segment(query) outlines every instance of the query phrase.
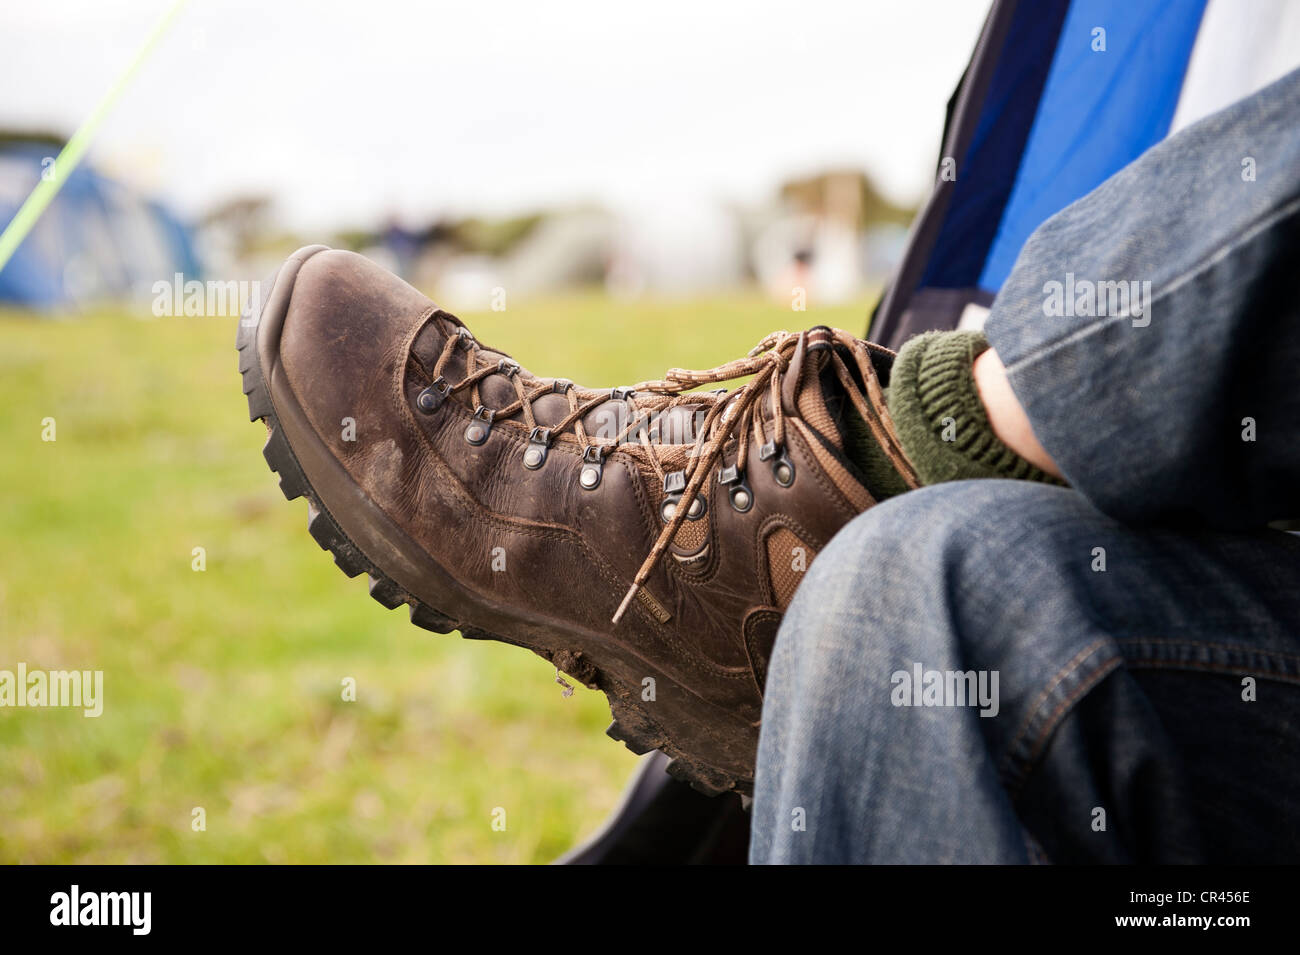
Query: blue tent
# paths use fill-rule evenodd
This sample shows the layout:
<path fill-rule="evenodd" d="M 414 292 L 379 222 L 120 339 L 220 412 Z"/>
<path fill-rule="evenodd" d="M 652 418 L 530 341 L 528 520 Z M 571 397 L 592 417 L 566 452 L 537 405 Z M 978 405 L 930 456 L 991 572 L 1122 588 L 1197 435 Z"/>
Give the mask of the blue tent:
<path fill-rule="evenodd" d="M 0 273 L 0 301 L 40 309 L 67 308 L 83 302 L 147 295 L 154 282 L 183 272 L 187 279 L 201 277 L 190 231 L 161 205 L 142 198 L 124 186 L 83 164 L 69 175 L 60 192 Z M 0 145 L 0 227 L 9 223 L 57 153 L 57 145 L 21 141 Z"/>
<path fill-rule="evenodd" d="M 950 103 L 935 188 L 912 228 L 907 251 L 875 313 L 870 333 L 873 340 L 895 349 L 916 332 L 977 324 L 1011 270 L 1026 239 L 1042 221 L 1088 192 L 1168 135 L 1248 94 L 1300 65 L 1300 10 L 1283 0 L 1259 0 L 1247 9 L 1228 0 L 997 0 L 991 9 L 968 68 Z"/>

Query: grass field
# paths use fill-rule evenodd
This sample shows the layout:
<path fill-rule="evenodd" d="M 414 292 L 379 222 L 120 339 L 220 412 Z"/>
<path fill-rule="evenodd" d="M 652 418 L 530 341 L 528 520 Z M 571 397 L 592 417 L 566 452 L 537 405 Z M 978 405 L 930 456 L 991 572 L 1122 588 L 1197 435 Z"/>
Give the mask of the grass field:
<path fill-rule="evenodd" d="M 520 649 L 428 634 L 367 598 L 364 579 L 347 580 L 306 533 L 306 503 L 284 501 L 260 454 L 264 430 L 248 423 L 233 351 L 235 319 L 149 318 L 108 311 L 54 322 L 0 311 L 0 669 L 96 669 L 104 671 L 104 714 L 88 719 L 80 710 L 0 708 L 0 862 L 548 862 L 598 826 L 636 765 L 636 757 L 602 735 L 610 717 L 602 695 L 582 689 L 566 700 L 544 661 Z M 705 367 L 740 355 L 770 329 L 823 323 L 861 330 L 867 303 L 797 314 L 756 300 L 631 305 L 583 297 L 464 316 L 482 340 L 508 351 L 537 373 L 563 375 L 593 385 L 616 385 L 657 376 L 668 365 Z M 356 680 L 356 702 L 343 701 L 342 680 Z M 192 569 L 195 547 L 206 549 L 206 570 Z M 45 418 L 54 418 L 55 441 L 41 439 Z M 504 832 L 491 825 L 497 808 L 506 810 Z M 207 828 L 193 829 L 194 809 L 202 807 Z"/>

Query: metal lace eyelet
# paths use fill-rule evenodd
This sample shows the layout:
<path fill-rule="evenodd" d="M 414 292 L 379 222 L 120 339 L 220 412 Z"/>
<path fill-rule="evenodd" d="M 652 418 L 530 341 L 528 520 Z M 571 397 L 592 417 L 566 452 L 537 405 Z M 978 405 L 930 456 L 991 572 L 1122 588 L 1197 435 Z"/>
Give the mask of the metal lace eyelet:
<path fill-rule="evenodd" d="M 556 394 L 565 394 L 569 390 L 574 387 L 574 383 L 570 380 L 562 378 L 553 380 L 551 391 Z"/>
<path fill-rule="evenodd" d="M 419 410 L 426 414 L 430 414 L 437 410 L 451 393 L 451 387 L 440 374 L 428 386 L 419 393 L 416 400 L 416 404 Z"/>
<path fill-rule="evenodd" d="M 493 422 L 495 412 L 480 405 L 475 410 L 471 421 L 466 429 L 464 437 L 469 444 L 477 446 L 483 445 L 487 441 Z"/>
<path fill-rule="evenodd" d="M 529 444 L 524 453 L 523 460 L 524 466 L 531 470 L 537 470 L 546 462 L 551 439 L 551 428 L 534 427 L 531 431 L 529 437 Z"/>
<path fill-rule="evenodd" d="M 673 498 L 665 499 L 661 506 L 661 517 L 664 523 L 670 523 L 676 515 L 680 500 L 679 496 Z M 703 498 L 697 495 L 693 500 L 687 515 L 687 520 L 697 520 L 704 515 L 707 508 Z"/>
<path fill-rule="evenodd" d="M 780 487 L 788 488 L 794 483 L 795 477 L 795 466 L 784 452 L 779 459 L 773 464 L 773 473 L 774 479 Z"/>
<path fill-rule="evenodd" d="M 777 484 L 784 488 L 790 487 L 795 479 L 795 467 L 782 445 L 778 445 L 775 441 L 770 441 L 761 446 L 758 454 L 761 461 L 772 461 L 772 469 L 773 477 Z"/>
<path fill-rule="evenodd" d="M 686 471 L 674 471 L 665 475 L 664 484 L 665 497 L 661 505 L 661 519 L 666 523 L 671 522 L 677 513 L 677 508 L 686 486 Z M 691 504 L 687 514 L 687 520 L 698 520 L 707 512 L 707 502 L 701 494 L 697 493 Z"/>
<path fill-rule="evenodd" d="M 752 491 L 745 479 L 743 472 L 735 465 L 720 468 L 718 475 L 718 483 L 727 489 L 730 501 L 734 509 L 741 513 L 747 512 L 752 508 L 754 499 Z"/>
<path fill-rule="evenodd" d="M 512 378 L 519 373 L 521 367 L 519 363 L 509 358 L 501 358 L 498 363 L 497 372 L 504 375 L 509 378 Z"/>
<path fill-rule="evenodd" d="M 600 452 L 600 448 L 595 445 L 588 445 L 584 450 L 579 479 L 580 486 L 585 490 L 594 490 L 601 483 L 604 459 Z"/>

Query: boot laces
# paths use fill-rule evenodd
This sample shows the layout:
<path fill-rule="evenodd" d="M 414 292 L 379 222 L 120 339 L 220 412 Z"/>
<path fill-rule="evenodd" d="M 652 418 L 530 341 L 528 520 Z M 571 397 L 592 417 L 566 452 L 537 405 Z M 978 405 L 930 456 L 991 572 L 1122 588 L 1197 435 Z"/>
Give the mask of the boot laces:
<path fill-rule="evenodd" d="M 512 383 L 517 398 L 503 408 L 486 412 L 489 421 L 521 414 L 531 436 L 544 431 L 543 441 L 549 445 L 571 427 L 583 452 L 605 458 L 616 449 L 638 452 L 662 481 L 670 469 L 684 463 L 685 482 L 672 517 L 666 522 L 611 620 L 618 623 L 665 553 L 690 512 L 691 506 L 734 438 L 737 471 L 743 475 L 748 458 L 751 432 L 758 447 L 769 445 L 763 395 L 770 395 L 771 445 L 785 447 L 787 414 L 782 405 L 782 385 L 800 338 L 808 333 L 772 332 L 744 356 L 707 370 L 669 369 L 662 378 L 608 391 L 582 389 L 564 380 L 533 379 L 531 388 L 522 381 L 518 364 L 509 359 L 483 360 L 484 347 L 460 325 L 446 341 L 430 376 L 432 385 L 440 381 L 443 398 L 468 390 L 477 414 L 483 411 L 478 385 L 492 374 L 506 374 Z M 836 346 L 827 350 L 837 378 L 854 407 L 910 488 L 920 486 L 916 474 L 898 439 L 871 356 L 888 351 L 839 329 L 823 329 Z M 667 411 L 682 406 L 692 407 L 696 418 L 704 415 L 690 444 L 665 444 L 656 440 L 655 421 Z M 589 434 L 582 420 L 600 405 L 619 398 L 627 404 L 627 423 L 611 441 Z M 559 422 L 540 430 L 532 405 L 542 396 L 563 392 L 570 410 Z M 454 353 L 460 347 L 466 348 L 466 372 L 458 383 L 447 386 L 442 374 Z M 733 391 L 689 391 L 702 385 L 722 383 L 744 378 L 749 380 Z M 854 377 L 842 353 L 847 353 L 865 388 Z"/>

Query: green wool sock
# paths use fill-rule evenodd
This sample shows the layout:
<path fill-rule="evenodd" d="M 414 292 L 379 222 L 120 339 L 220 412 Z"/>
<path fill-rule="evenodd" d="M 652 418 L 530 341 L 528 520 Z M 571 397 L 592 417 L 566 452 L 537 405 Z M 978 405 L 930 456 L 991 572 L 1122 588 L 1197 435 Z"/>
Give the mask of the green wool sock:
<path fill-rule="evenodd" d="M 887 403 L 901 443 L 924 485 L 971 478 L 1010 478 L 1056 484 L 1063 483 L 1020 457 L 998 439 L 988 420 L 973 377 L 973 362 L 989 345 L 982 332 L 956 331 L 924 334 L 908 341 L 898 353 L 891 371 Z M 854 449 L 854 458 L 868 478 L 868 486 L 877 497 L 888 497 L 906 488 L 865 426 L 855 415 L 849 430 L 849 443 Z M 882 477 L 882 469 L 889 471 L 889 477 Z"/>
<path fill-rule="evenodd" d="M 871 432 L 869 427 L 850 403 L 846 402 L 845 421 L 846 425 L 845 446 L 850 457 L 862 472 L 868 489 L 877 500 L 882 500 L 908 490 L 906 483 Z"/>

